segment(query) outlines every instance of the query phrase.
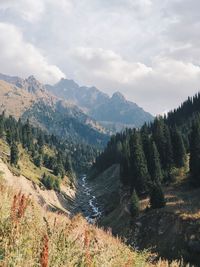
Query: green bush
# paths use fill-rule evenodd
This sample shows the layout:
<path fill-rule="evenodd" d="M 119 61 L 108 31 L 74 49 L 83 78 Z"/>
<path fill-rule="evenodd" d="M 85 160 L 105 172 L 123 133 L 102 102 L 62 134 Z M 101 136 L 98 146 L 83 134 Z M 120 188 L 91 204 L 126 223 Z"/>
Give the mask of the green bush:
<path fill-rule="evenodd" d="M 47 189 L 50 190 L 60 191 L 60 181 L 59 179 L 55 179 L 55 178 L 49 175 L 47 176 L 45 173 L 42 178 L 42 182 Z"/>

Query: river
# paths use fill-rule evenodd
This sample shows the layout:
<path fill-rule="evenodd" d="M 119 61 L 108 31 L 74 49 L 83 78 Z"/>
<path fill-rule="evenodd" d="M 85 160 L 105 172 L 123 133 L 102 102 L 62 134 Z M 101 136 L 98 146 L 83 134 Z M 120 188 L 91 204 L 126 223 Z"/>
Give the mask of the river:
<path fill-rule="evenodd" d="M 84 204 L 83 213 L 89 223 L 93 224 L 101 217 L 102 213 L 98 204 L 98 202 L 95 195 L 93 194 L 91 189 L 87 181 L 87 177 L 86 175 L 82 175 L 80 178 L 80 188 L 82 197 L 85 199 Z"/>

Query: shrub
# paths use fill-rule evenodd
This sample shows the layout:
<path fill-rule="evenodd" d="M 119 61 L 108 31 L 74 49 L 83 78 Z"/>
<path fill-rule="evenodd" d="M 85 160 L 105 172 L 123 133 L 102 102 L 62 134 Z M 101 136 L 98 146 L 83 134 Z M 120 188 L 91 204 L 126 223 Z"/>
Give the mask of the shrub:
<path fill-rule="evenodd" d="M 58 178 L 56 179 L 53 177 L 49 175 L 46 175 L 45 172 L 42 178 L 42 182 L 47 189 L 50 190 L 55 189 L 53 190 L 60 191 L 60 180 Z"/>

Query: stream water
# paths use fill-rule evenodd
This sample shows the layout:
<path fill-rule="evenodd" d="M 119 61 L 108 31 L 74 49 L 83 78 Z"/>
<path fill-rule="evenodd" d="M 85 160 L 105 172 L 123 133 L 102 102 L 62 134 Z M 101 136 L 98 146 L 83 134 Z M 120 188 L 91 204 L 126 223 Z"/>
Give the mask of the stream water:
<path fill-rule="evenodd" d="M 81 181 L 82 192 L 83 196 L 86 200 L 86 208 L 84 212 L 86 218 L 88 222 L 93 224 L 100 217 L 102 213 L 98 204 L 96 197 L 92 192 L 91 189 L 88 184 L 86 175 L 82 175 L 80 179 Z"/>

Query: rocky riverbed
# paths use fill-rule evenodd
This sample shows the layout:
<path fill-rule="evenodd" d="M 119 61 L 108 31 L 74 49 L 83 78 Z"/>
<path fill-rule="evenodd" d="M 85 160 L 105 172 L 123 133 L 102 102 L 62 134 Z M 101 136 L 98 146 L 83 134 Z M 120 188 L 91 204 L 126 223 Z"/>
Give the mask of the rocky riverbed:
<path fill-rule="evenodd" d="M 98 202 L 87 181 L 87 177 L 86 175 L 82 175 L 79 180 L 78 185 L 78 199 L 79 207 L 81 210 L 81 211 L 87 220 L 88 222 L 93 224 L 101 217 L 102 213 L 102 212 L 98 204 Z"/>

